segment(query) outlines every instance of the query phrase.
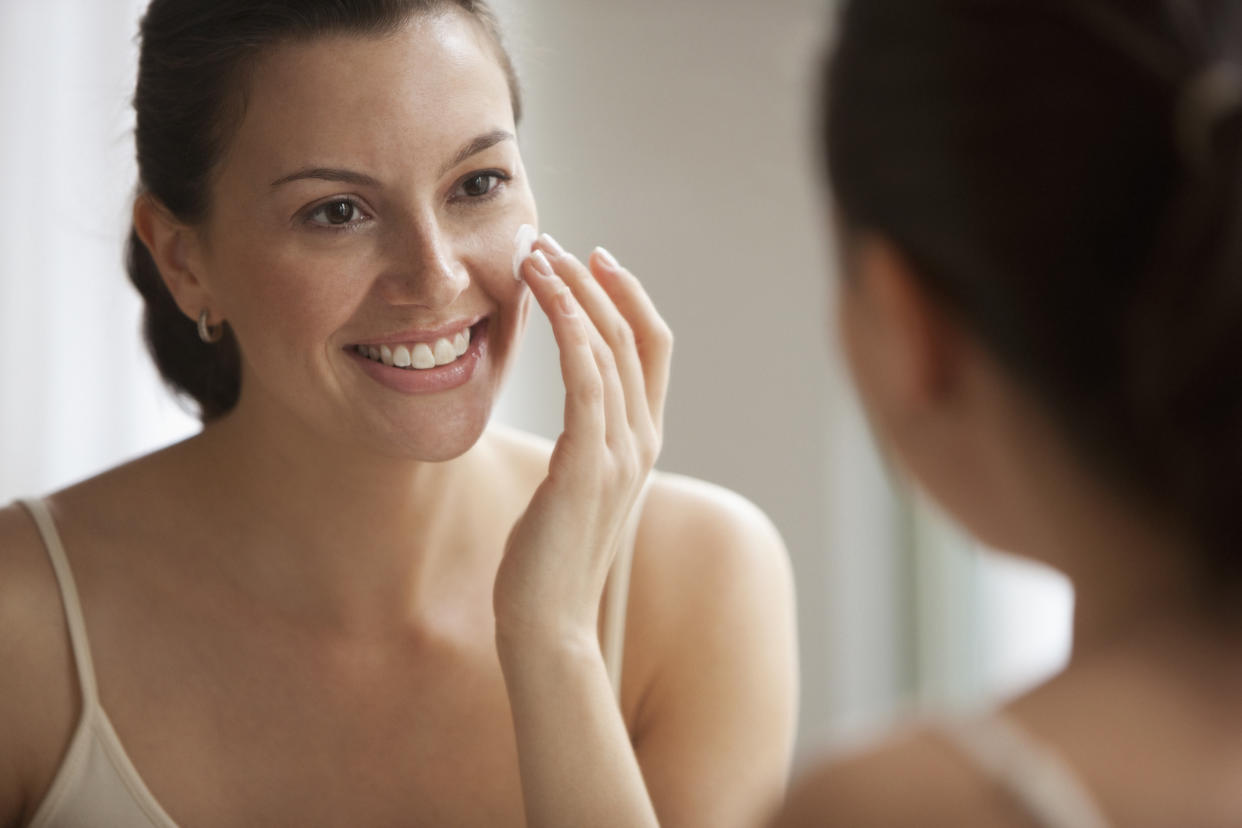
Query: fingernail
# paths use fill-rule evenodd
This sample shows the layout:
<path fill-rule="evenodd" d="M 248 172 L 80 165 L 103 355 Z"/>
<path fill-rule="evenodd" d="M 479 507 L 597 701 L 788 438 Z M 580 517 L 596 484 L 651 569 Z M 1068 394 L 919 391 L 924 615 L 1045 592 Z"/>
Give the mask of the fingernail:
<path fill-rule="evenodd" d="M 546 246 L 558 257 L 565 256 L 565 249 L 548 233 L 543 233 L 539 240 Z"/>
<path fill-rule="evenodd" d="M 620 268 L 620 266 L 616 258 L 606 249 L 602 247 L 597 247 L 595 251 L 607 267 L 616 270 Z"/>
<path fill-rule="evenodd" d="M 513 273 L 515 280 L 521 281 L 520 269 L 522 264 L 531 254 L 532 246 L 538 234 L 534 227 L 528 224 L 524 224 L 519 227 L 514 240 L 515 250 L 513 262 Z"/>
<path fill-rule="evenodd" d="M 530 257 L 533 262 L 538 273 L 544 277 L 549 278 L 555 276 L 552 266 L 544 253 L 539 250 L 535 250 Z"/>

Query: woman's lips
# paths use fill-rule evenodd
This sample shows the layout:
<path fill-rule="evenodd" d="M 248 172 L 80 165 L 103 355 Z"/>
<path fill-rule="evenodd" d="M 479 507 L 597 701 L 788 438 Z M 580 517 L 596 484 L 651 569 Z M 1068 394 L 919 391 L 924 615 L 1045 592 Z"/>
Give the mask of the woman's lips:
<path fill-rule="evenodd" d="M 392 348 L 387 345 L 357 345 L 346 348 L 345 352 L 368 376 L 392 390 L 407 394 L 423 394 L 451 390 L 469 382 L 488 351 L 488 336 L 489 320 L 485 319 L 469 328 L 468 342 L 460 356 L 455 352 L 459 349 L 448 343 L 453 351 L 444 351 L 446 340 L 443 336 L 432 344 L 421 342 L 418 357 L 405 344 Z M 429 356 L 438 363 L 451 354 L 454 358 L 445 364 L 438 364 L 433 367 L 419 368 L 414 365 L 426 365 Z M 408 358 L 411 363 L 407 368 L 385 363 L 403 362 Z M 370 350 L 379 352 L 381 360 L 371 359 Z M 360 351 L 364 348 L 369 352 L 365 357 Z"/>
<path fill-rule="evenodd" d="M 457 334 L 475 326 L 486 319 L 485 315 L 481 314 L 471 317 L 466 317 L 450 323 L 435 328 L 411 330 L 400 333 L 374 339 L 353 343 L 353 346 L 376 346 L 387 345 L 391 347 L 400 344 L 411 344 L 420 342 L 431 343 L 440 338 L 452 338 Z"/>

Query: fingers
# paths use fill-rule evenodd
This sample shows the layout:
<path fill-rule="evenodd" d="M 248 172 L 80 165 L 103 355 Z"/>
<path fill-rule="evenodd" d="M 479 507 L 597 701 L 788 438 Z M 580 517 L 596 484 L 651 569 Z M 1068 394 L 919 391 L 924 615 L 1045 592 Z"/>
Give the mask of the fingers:
<path fill-rule="evenodd" d="M 605 439 L 605 414 L 604 409 L 605 385 L 591 340 L 587 319 L 569 288 L 556 275 L 541 252 L 523 262 L 520 271 L 536 300 L 549 319 L 560 355 L 561 371 L 566 390 L 564 437 L 571 442 L 580 440 L 588 445 Z"/>
<path fill-rule="evenodd" d="M 537 241 L 538 249 L 545 252 L 554 267 L 574 293 L 598 332 L 613 354 L 624 395 L 625 417 L 631 429 L 640 429 L 652 421 L 648 403 L 643 368 L 635 347 L 635 337 L 630 325 L 607 294 L 598 283 L 590 270 L 570 254 L 566 253 L 550 235 L 545 234 Z"/>
<path fill-rule="evenodd" d="M 646 385 L 646 397 L 652 419 L 658 432 L 662 434 L 663 415 L 670 374 L 673 345 L 673 334 L 637 278 L 629 271 L 619 265 L 614 257 L 604 248 L 596 248 L 589 261 L 591 271 L 616 308 L 627 321 L 633 334 L 635 348 L 641 363 Z"/>

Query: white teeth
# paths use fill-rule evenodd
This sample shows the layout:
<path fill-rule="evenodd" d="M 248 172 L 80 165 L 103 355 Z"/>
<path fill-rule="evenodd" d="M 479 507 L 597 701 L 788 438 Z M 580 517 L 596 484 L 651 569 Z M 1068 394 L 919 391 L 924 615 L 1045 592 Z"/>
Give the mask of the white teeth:
<path fill-rule="evenodd" d="M 414 346 L 411 356 L 413 367 L 420 370 L 424 370 L 436 367 L 436 359 L 431 347 L 424 343 L 419 343 Z"/>
<path fill-rule="evenodd" d="M 413 345 L 377 346 L 358 345 L 353 348 L 363 356 L 390 366 L 405 369 L 425 370 L 449 364 L 457 360 L 469 350 L 472 337 L 470 327 L 450 338 L 446 337 L 436 340 L 434 344 L 418 343 Z"/>
<path fill-rule="evenodd" d="M 456 360 L 457 356 L 454 346 L 449 340 L 441 338 L 437 340 L 434 345 L 433 354 L 436 365 L 440 366 L 448 364 Z"/>

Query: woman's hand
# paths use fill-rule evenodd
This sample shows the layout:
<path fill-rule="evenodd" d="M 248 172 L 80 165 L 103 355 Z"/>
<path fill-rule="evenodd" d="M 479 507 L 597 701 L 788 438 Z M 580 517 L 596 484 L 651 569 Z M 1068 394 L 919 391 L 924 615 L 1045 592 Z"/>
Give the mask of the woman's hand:
<path fill-rule="evenodd" d="M 594 252 L 585 266 L 545 233 L 519 271 L 551 323 L 558 347 L 566 393 L 563 431 L 552 454 L 548 474 L 512 531 L 495 581 L 494 602 L 502 659 L 508 647 L 598 645 L 596 630 L 603 589 L 627 520 L 661 447 L 663 414 L 672 350 L 672 335 L 638 280 L 601 248 Z"/>

